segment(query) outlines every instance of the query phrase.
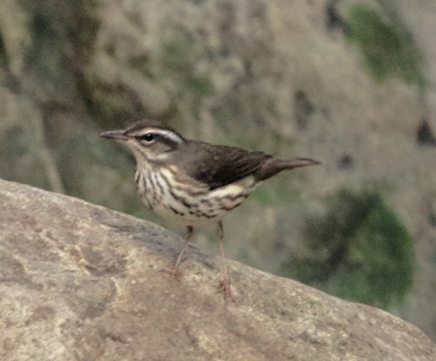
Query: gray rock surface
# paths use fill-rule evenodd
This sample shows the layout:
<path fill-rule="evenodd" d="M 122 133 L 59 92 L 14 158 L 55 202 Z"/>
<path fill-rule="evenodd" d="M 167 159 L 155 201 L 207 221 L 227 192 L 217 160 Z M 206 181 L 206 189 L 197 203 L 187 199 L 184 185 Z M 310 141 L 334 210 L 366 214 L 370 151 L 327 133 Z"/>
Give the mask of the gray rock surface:
<path fill-rule="evenodd" d="M 227 304 L 214 290 L 218 283 L 219 258 L 202 252 L 194 246 L 189 249 L 187 258 L 182 265 L 183 277 L 180 283 L 158 271 L 172 263 L 181 246 L 181 238 L 154 224 L 73 198 L 10 182 L 0 180 L 0 359 L 5 361 L 34 360 L 322 360 L 436 360 L 436 346 L 417 327 L 378 309 L 341 300 L 289 279 L 280 278 L 235 262 L 229 262 L 236 302 Z"/>

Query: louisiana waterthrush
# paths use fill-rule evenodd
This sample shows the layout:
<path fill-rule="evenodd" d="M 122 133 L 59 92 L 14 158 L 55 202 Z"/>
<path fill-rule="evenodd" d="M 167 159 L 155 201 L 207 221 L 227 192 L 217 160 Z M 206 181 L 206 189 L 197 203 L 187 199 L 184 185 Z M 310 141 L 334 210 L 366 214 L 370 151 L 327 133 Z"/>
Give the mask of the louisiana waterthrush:
<path fill-rule="evenodd" d="M 195 226 L 206 223 L 217 224 L 222 258 L 222 270 L 224 278 L 220 283 L 219 291 L 223 291 L 226 299 L 231 298 L 230 280 L 226 265 L 223 244 L 223 234 L 222 219 L 225 215 L 238 206 L 252 193 L 259 183 L 274 176 L 282 171 L 305 166 L 321 164 L 320 162 L 307 158 L 276 158 L 263 152 L 250 152 L 239 148 L 219 145 L 215 145 L 196 140 L 188 140 L 170 127 L 155 120 L 143 120 L 134 123 L 125 130 L 108 131 L 101 133 L 102 137 L 118 141 L 126 145 L 134 154 L 137 164 L 135 179 L 139 193 L 144 203 L 152 210 L 165 218 L 186 226 L 187 232 L 184 245 L 173 269 L 167 272 L 178 278 L 180 274 L 179 267 L 183 255 L 190 241 Z"/>

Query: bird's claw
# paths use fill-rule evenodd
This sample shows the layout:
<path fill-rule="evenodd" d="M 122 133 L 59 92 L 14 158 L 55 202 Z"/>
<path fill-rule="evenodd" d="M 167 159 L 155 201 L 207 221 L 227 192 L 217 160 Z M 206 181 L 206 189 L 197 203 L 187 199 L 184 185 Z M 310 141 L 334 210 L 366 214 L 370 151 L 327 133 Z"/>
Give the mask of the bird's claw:
<path fill-rule="evenodd" d="M 229 300 L 233 302 L 235 302 L 233 295 L 231 291 L 230 283 L 230 279 L 226 278 L 225 279 L 220 281 L 216 292 L 219 293 L 224 293 L 224 297 L 226 301 Z"/>
<path fill-rule="evenodd" d="M 178 268 L 170 269 L 166 269 L 166 268 L 159 271 L 170 275 L 173 277 L 178 281 L 180 281 L 181 272 L 180 272 Z"/>

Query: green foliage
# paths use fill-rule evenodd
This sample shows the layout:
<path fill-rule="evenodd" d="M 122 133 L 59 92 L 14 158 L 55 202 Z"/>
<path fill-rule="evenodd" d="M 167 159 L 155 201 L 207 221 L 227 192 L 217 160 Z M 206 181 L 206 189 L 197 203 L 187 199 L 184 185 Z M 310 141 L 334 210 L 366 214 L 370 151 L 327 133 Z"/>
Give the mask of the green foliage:
<path fill-rule="evenodd" d="M 200 45 L 189 35 L 181 29 L 176 29 L 176 31 L 162 38 L 160 44 L 161 52 L 157 68 L 159 73 L 155 75 L 157 79 L 167 79 L 176 85 L 173 92 L 172 97 L 178 99 L 189 106 L 193 114 L 197 113 L 202 99 L 207 96 L 213 93 L 213 86 L 210 80 L 205 76 L 198 73 L 198 64 L 203 59 L 208 58 L 208 49 Z"/>
<path fill-rule="evenodd" d="M 38 152 L 38 145 L 34 139 L 29 139 L 29 133 L 27 133 L 20 127 L 16 125 L 11 127 L 5 127 L 0 135 L 0 170 L 1 178 L 14 181 L 18 181 L 39 187 L 49 189 L 49 184 L 45 173 L 40 171 L 43 167 Z"/>
<path fill-rule="evenodd" d="M 328 199 L 328 209 L 325 215 L 307 218 L 303 232 L 310 252 L 310 256 L 290 260 L 284 267 L 285 274 L 340 297 L 385 308 L 392 303 L 400 303 L 413 281 L 413 240 L 400 220 L 384 201 L 378 191 L 366 189 L 359 192 L 353 192 L 349 190 L 342 190 Z"/>
<path fill-rule="evenodd" d="M 4 41 L 2 36 L 0 32 L 0 66 L 4 66 L 8 64 L 9 60 L 9 59 Z"/>
<path fill-rule="evenodd" d="M 188 35 L 186 35 L 181 31 L 180 33 L 176 33 L 162 39 L 160 46 L 161 50 L 161 54 L 160 61 L 163 68 L 176 73 L 191 72 L 193 64 L 195 60 L 195 55 L 193 50 L 194 44 Z"/>
<path fill-rule="evenodd" d="M 77 57 L 84 61 L 89 58 L 92 53 L 91 48 L 94 43 L 98 28 L 98 23 L 91 14 L 96 5 L 94 0 L 77 0 L 73 5 L 65 2 L 55 5 L 51 0 L 41 0 L 37 2 L 23 1 L 23 7 L 29 14 L 28 26 L 31 37 L 30 45 L 25 47 L 25 62 L 28 69 L 42 81 L 49 81 L 51 87 L 54 85 L 64 89 L 66 83 L 72 82 L 65 65 L 67 59 L 71 61 L 72 50 Z"/>
<path fill-rule="evenodd" d="M 401 21 L 396 14 L 392 13 L 381 15 L 375 10 L 366 4 L 357 4 L 351 8 L 349 20 L 349 30 L 347 34 L 348 40 L 359 46 L 363 54 L 367 66 L 370 72 L 375 79 L 380 82 L 386 81 L 390 78 L 398 78 L 409 84 L 415 84 L 422 88 L 426 87 L 426 81 L 422 72 L 423 57 L 420 51 L 416 46 L 413 40 L 413 36 L 407 28 Z"/>

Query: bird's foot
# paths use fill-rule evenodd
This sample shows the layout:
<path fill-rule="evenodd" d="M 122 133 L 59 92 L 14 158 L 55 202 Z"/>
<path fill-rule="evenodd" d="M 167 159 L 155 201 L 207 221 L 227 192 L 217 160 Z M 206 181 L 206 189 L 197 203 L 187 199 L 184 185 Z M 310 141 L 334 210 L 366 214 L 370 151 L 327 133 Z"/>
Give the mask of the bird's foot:
<path fill-rule="evenodd" d="M 168 269 L 166 269 L 166 268 L 159 271 L 170 275 L 173 277 L 178 281 L 180 281 L 180 279 L 181 273 L 178 268 Z"/>
<path fill-rule="evenodd" d="M 223 281 L 222 279 L 219 283 L 218 290 L 217 288 L 217 293 L 224 293 L 224 297 L 226 301 L 229 300 L 233 302 L 235 302 L 233 295 L 231 291 L 230 280 L 228 277 L 225 277 Z"/>

